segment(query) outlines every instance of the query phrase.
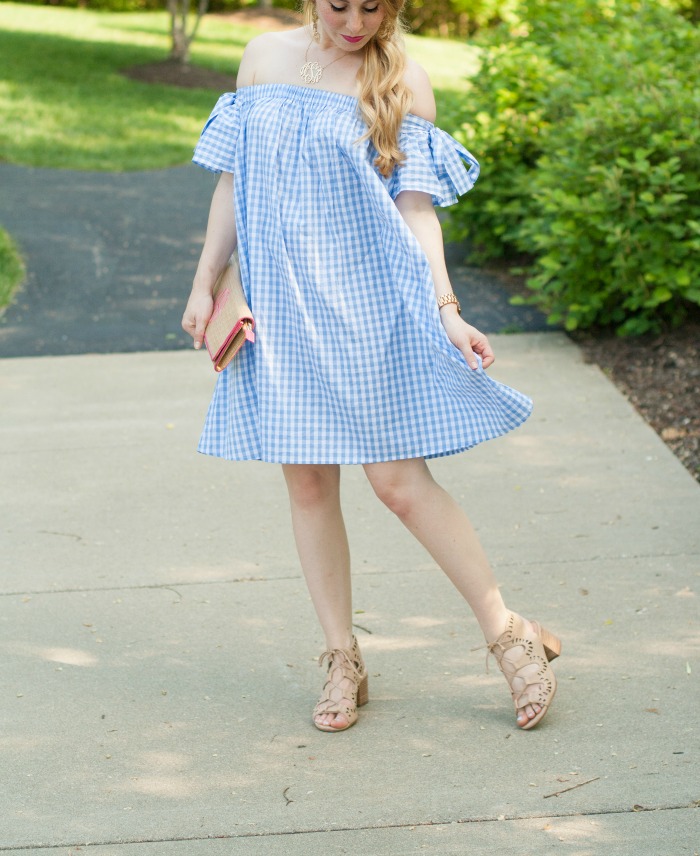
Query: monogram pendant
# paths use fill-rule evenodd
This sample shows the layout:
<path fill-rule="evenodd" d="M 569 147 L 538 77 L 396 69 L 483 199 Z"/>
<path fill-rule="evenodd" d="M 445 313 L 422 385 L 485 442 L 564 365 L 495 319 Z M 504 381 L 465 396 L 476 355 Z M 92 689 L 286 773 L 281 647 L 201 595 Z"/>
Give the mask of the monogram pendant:
<path fill-rule="evenodd" d="M 316 61 L 307 61 L 300 69 L 300 75 L 303 81 L 308 84 L 316 84 L 321 80 L 323 69 Z"/>

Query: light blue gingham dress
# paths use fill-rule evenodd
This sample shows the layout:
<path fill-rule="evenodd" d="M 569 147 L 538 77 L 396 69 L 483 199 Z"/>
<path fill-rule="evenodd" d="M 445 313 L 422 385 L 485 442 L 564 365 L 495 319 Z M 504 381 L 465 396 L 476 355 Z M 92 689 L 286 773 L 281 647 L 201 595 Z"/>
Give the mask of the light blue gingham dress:
<path fill-rule="evenodd" d="M 432 194 L 435 205 L 448 206 L 472 187 L 480 169 L 474 158 L 449 135 L 411 113 L 404 120 L 399 141 L 407 161 L 385 180 L 373 165 L 375 153 L 369 141 L 357 142 L 366 130 L 354 97 L 302 86 L 269 84 L 244 87 L 219 99 L 195 149 L 194 162 L 210 170 L 233 172 L 235 210 L 242 281 L 256 322 L 256 343 L 248 343 L 219 377 L 200 440 L 199 451 L 232 460 L 255 459 L 279 463 L 354 464 L 454 454 L 518 427 L 532 411 L 529 398 L 468 366 L 462 354 L 449 342 L 440 321 L 430 269 L 423 251 L 392 200 L 407 188 Z"/>

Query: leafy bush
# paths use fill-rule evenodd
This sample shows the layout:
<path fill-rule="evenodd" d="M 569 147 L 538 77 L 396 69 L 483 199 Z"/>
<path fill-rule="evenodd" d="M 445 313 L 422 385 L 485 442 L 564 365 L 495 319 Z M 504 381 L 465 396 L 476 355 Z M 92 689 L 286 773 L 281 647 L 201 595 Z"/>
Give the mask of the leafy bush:
<path fill-rule="evenodd" d="M 700 20 L 700 0 L 658 0 L 662 5 L 675 11 L 679 12 L 687 18 L 696 22 Z"/>
<path fill-rule="evenodd" d="M 526 300 L 544 309 L 552 322 L 563 322 L 567 329 L 613 324 L 621 333 L 640 333 L 682 321 L 689 303 L 700 303 L 700 95 L 693 85 L 700 39 L 697 29 L 657 3 L 629 0 L 527 0 L 522 4 L 524 17 L 505 44 L 502 31 L 486 45 L 482 67 L 468 98 L 469 119 L 454 132 L 480 157 L 483 179 L 451 218 L 454 237 L 471 237 L 483 258 L 526 253 L 533 258 L 528 285 L 534 294 Z"/>
<path fill-rule="evenodd" d="M 407 4 L 405 14 L 414 32 L 422 34 L 438 34 L 444 36 L 465 36 L 485 27 L 491 26 L 498 22 L 510 19 L 518 4 L 517 0 L 446 0 L 412 0 Z"/>

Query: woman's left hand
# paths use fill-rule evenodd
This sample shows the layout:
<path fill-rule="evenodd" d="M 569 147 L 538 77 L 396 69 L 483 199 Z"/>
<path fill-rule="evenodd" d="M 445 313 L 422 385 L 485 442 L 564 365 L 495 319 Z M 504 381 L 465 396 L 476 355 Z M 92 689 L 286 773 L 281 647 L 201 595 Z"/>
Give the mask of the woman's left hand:
<path fill-rule="evenodd" d="M 487 337 L 476 328 L 464 321 L 453 306 L 445 306 L 440 311 L 440 315 L 443 326 L 448 337 L 452 344 L 461 351 L 470 367 L 474 369 L 478 369 L 478 362 L 475 355 L 479 356 L 482 361 L 483 368 L 488 368 L 494 361 L 495 357 Z"/>

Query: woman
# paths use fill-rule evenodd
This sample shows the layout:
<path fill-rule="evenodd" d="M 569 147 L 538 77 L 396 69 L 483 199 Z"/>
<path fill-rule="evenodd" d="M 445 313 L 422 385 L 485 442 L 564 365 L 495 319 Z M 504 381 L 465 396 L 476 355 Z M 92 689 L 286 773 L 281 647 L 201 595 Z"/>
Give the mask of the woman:
<path fill-rule="evenodd" d="M 256 343 L 245 347 L 219 379 L 198 449 L 231 460 L 256 459 L 282 463 L 289 494 L 294 534 L 305 578 L 326 639 L 327 679 L 312 720 L 323 731 L 341 731 L 356 723 L 358 707 L 367 701 L 367 673 L 352 627 L 350 556 L 339 498 L 340 464 L 361 464 L 376 494 L 427 549 L 468 602 L 510 686 L 520 728 L 529 729 L 544 717 L 557 686 L 549 663 L 559 652 L 559 640 L 506 608 L 487 559 L 463 510 L 433 479 L 424 459 L 456 453 L 517 427 L 531 412 L 528 398 L 490 379 L 483 371 L 495 360 L 487 337 L 463 320 L 449 281 L 435 205 L 450 205 L 476 181 L 479 164 L 457 142 L 434 126 L 435 102 L 426 72 L 404 54 L 400 16 L 405 0 L 304 0 L 305 26 L 290 32 L 262 34 L 247 46 L 239 69 L 237 93 L 222 96 L 203 131 L 193 161 L 221 175 L 212 199 L 206 238 L 182 324 L 199 349 L 212 308 L 212 287 L 237 245 L 243 284 L 256 320 Z"/>

